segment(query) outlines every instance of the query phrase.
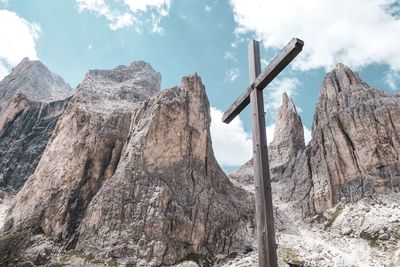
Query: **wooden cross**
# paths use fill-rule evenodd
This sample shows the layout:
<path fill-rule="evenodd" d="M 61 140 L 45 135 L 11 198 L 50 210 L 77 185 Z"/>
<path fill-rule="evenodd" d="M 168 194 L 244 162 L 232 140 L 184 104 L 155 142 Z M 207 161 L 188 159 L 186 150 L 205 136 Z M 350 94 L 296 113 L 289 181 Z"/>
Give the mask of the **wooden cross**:
<path fill-rule="evenodd" d="M 231 122 L 250 102 L 252 107 L 252 128 L 253 150 L 253 160 L 255 183 L 255 192 L 257 235 L 258 245 L 258 261 L 260 267 L 278 267 L 277 258 L 272 199 L 268 156 L 263 95 L 263 90 L 293 59 L 301 52 L 304 42 L 294 37 L 289 43 L 271 62 L 261 73 L 259 42 L 254 40 L 250 41 L 248 49 L 250 85 L 245 91 L 229 108 L 223 115 L 222 121 L 226 123 Z"/>

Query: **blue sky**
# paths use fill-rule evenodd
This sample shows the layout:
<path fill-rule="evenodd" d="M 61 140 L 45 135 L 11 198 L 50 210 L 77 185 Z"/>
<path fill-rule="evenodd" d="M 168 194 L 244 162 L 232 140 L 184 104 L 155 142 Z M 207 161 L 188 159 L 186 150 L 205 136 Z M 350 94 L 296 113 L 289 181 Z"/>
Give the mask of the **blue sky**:
<path fill-rule="evenodd" d="M 145 60 L 163 75 L 162 88 L 169 88 L 179 84 L 182 76 L 198 72 L 205 84 L 212 108 L 212 126 L 213 142 L 219 162 L 227 171 L 243 163 L 251 157 L 251 128 L 248 108 L 229 126 L 219 122 L 221 114 L 248 85 L 247 66 L 247 42 L 253 38 L 262 41 L 262 57 L 264 66 L 294 36 L 305 41 L 304 51 L 265 91 L 268 132 L 271 140 L 275 112 L 280 103 L 281 93 L 285 91 L 291 95 L 299 109 L 307 132 L 311 129 L 313 115 L 319 94 L 319 90 L 324 74 L 340 61 L 359 72 L 362 79 L 373 86 L 395 94 L 400 86 L 400 5 L 398 0 L 306 0 L 302 1 L 282 0 L 278 1 L 266 0 L 179 0 L 70 0 L 66 1 L 36 0 L 27 1 L 15 0 L 0 0 L 0 78 L 24 57 L 39 58 L 53 71 L 61 75 L 71 86 L 76 87 L 83 78 L 88 69 L 108 69 L 137 60 Z"/>

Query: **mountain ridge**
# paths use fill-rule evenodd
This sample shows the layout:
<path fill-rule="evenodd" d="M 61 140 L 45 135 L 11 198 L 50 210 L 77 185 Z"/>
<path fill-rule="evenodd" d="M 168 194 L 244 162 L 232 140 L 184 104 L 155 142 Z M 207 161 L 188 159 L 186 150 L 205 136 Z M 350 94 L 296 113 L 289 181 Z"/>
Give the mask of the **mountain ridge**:
<path fill-rule="evenodd" d="M 256 262 L 252 165 L 251 161 L 227 178 L 214 157 L 210 132 L 210 105 L 201 78 L 196 74 L 182 78 L 181 85 L 160 91 L 161 75 L 147 63 L 140 61 L 109 70 L 89 70 L 73 95 L 65 100 L 50 102 L 33 101 L 19 92 L 5 102 L 5 108 L 0 114 L 0 147 L 6 152 L 0 155 L 0 165 L 8 160 L 31 163 L 28 181 L 18 180 L 23 187 L 16 196 L 0 235 L 0 264 L 11 266 L 26 264 L 39 265 L 65 264 L 69 266 L 97 264 L 104 266 L 112 264 L 146 266 L 182 265 L 249 266 Z M 293 101 L 285 93 L 278 112 L 274 138 L 269 147 L 275 222 L 278 246 L 279 266 L 328 266 L 334 264 L 338 266 L 388 266 L 400 264 L 400 258 L 395 255 L 400 224 L 398 193 L 400 166 L 398 159 L 400 147 L 400 95 L 392 96 L 370 87 L 345 65 L 339 64 L 324 78 L 313 123 L 313 139 L 305 146 L 302 122 Z M 43 151 L 25 156 L 20 152 L 31 151 L 38 143 Z"/>
<path fill-rule="evenodd" d="M 12 239 L 21 232 L 28 230 L 37 240 L 50 235 L 44 244 L 33 243 L 26 248 L 22 244 L 18 253 L 27 261 L 36 261 L 37 254 L 27 253 L 37 246 L 48 262 L 57 261 L 58 256 L 74 251 L 90 254 L 103 261 L 113 259 L 122 264 L 131 263 L 143 266 L 155 266 L 175 264 L 188 257 L 208 258 L 214 262 L 216 254 L 226 254 L 254 249 L 252 239 L 254 208 L 252 204 L 252 195 L 232 185 L 218 164 L 213 153 L 210 132 L 210 106 L 200 77 L 196 75 L 184 77 L 180 86 L 171 89 L 159 91 L 161 76 L 146 64 L 141 62 L 125 67 L 120 66 L 110 71 L 89 71 L 84 80 L 78 87 L 54 129 L 35 171 L 18 193 L 3 228 L 5 235 Z M 124 70 L 128 71 L 135 68 L 136 74 L 129 73 L 125 78 Z M 3 261 L 7 262 L 11 256 L 7 255 Z"/>

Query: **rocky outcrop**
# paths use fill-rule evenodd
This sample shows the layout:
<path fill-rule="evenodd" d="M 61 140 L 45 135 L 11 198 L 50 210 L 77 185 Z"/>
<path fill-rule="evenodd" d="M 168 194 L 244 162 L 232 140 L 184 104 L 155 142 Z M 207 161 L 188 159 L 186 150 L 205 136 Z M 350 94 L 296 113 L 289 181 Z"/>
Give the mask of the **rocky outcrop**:
<path fill-rule="evenodd" d="M 290 162 L 296 157 L 298 153 L 304 150 L 305 146 L 303 125 L 300 117 L 297 112 L 296 108 L 292 99 L 285 93 L 284 93 L 281 107 L 277 110 L 277 122 L 274 131 L 274 137 L 271 143 L 269 144 L 268 149 L 271 177 L 273 179 L 279 179 L 283 174 Z"/>
<path fill-rule="evenodd" d="M 303 151 L 305 147 L 303 124 L 292 99 L 285 93 L 282 96 L 283 100 L 281 106 L 276 113 L 277 121 L 274 131 L 274 137 L 272 141 L 268 146 L 268 151 L 271 181 L 276 181 L 280 179 L 290 162 L 297 156 L 299 152 Z M 229 177 L 240 185 L 251 190 L 254 190 L 254 177 L 253 162 L 252 159 L 240 167 L 229 174 Z"/>
<path fill-rule="evenodd" d="M 308 215 L 321 212 L 332 207 L 343 198 L 351 201 L 355 201 L 376 192 L 398 191 L 400 179 L 400 163 L 399 159 L 400 147 L 400 96 L 390 96 L 384 92 L 370 87 L 360 80 L 359 76 L 343 64 L 338 64 L 334 70 L 327 74 L 321 88 L 319 101 L 314 119 L 312 140 L 303 153 L 292 162 L 284 174 L 285 187 L 292 192 L 285 197 L 302 210 L 303 215 Z"/>
<path fill-rule="evenodd" d="M 58 119 L 65 109 L 68 99 L 64 100 L 58 100 L 67 98 L 71 91 L 70 87 L 57 75 L 50 72 L 44 64 L 39 61 L 31 61 L 26 58 L 9 73 L 0 83 L 0 188 L 15 191 L 19 190 L 27 179 L 34 171 L 51 135 L 55 125 Z"/>
<path fill-rule="evenodd" d="M 253 192 L 254 190 L 254 174 L 253 159 L 251 159 L 237 169 L 229 173 L 229 177 L 231 181 L 235 183 L 239 186 Z"/>
<path fill-rule="evenodd" d="M 400 200 L 398 193 L 376 194 L 371 197 L 364 198 L 355 203 L 349 203 L 341 202 L 333 208 L 311 218 L 307 218 L 306 223 L 298 221 L 297 226 L 298 232 L 278 232 L 278 266 L 302 266 L 306 267 L 327 266 L 354 266 L 373 267 L 380 266 L 385 267 L 400 266 L 399 248 L 400 214 L 399 204 Z M 245 255 L 241 255 L 230 260 L 221 266 L 225 267 L 251 267 L 257 265 L 257 252 L 252 252 Z"/>
<path fill-rule="evenodd" d="M 27 229 L 37 234 L 55 237 L 61 250 L 74 250 L 93 255 L 101 259 L 112 258 L 122 264 L 131 263 L 140 266 L 154 266 L 174 264 L 186 258 L 196 258 L 249 249 L 253 243 L 249 239 L 252 231 L 253 207 L 250 194 L 232 185 L 217 163 L 213 153 L 209 129 L 210 119 L 209 104 L 200 78 L 196 75 L 183 78 L 181 86 L 160 92 L 160 75 L 144 62 L 136 62 L 126 66 L 122 66 L 110 71 L 89 71 L 54 130 L 46 149 L 35 171 L 19 193 L 3 228 L 8 237 Z"/>

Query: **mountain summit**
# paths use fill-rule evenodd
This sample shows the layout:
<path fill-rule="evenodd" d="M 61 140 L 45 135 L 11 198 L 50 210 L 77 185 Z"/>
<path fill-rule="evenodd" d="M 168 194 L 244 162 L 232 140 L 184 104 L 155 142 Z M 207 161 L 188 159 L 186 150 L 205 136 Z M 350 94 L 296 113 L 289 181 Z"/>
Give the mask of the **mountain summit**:
<path fill-rule="evenodd" d="M 13 68 L 10 74 L 5 77 L 0 83 L 0 106 L 19 93 L 25 95 L 29 101 L 46 102 L 50 102 L 64 99 L 68 97 L 72 94 L 72 90 L 70 86 L 64 82 L 64 80 L 59 75 L 52 73 L 40 60 L 29 60 L 28 58 L 24 58 L 17 66 Z"/>
<path fill-rule="evenodd" d="M 269 154 L 271 177 L 273 179 L 279 179 L 283 174 L 288 165 L 297 155 L 300 152 L 305 149 L 304 133 L 303 124 L 292 99 L 285 93 L 283 93 L 281 106 L 277 112 L 277 122 L 274 131 L 274 137 L 268 148 Z"/>

